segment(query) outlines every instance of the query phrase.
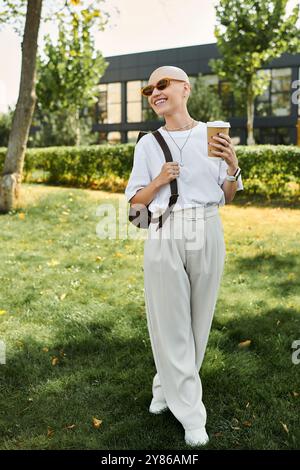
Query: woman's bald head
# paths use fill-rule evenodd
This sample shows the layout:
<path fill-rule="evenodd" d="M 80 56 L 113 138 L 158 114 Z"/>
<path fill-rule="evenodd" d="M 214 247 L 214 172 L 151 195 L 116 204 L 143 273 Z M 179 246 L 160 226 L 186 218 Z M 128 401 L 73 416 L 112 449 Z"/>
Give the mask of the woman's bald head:
<path fill-rule="evenodd" d="M 168 77 L 180 80 L 183 80 L 190 84 L 189 78 L 185 71 L 177 67 L 173 66 L 161 66 L 154 70 L 151 74 L 148 81 L 148 85 L 155 84 L 162 78 Z"/>
<path fill-rule="evenodd" d="M 156 85 L 159 80 L 167 77 L 172 78 L 183 81 L 182 83 L 178 82 L 172 82 L 177 84 L 176 88 L 180 94 L 182 94 L 184 101 L 187 102 L 191 92 L 191 86 L 190 81 L 188 76 L 184 70 L 178 67 L 174 66 L 160 66 L 153 71 L 150 76 L 148 81 L 148 85 Z"/>
<path fill-rule="evenodd" d="M 155 87 L 153 91 L 152 95 L 148 96 L 148 101 L 149 103 L 157 114 L 165 116 L 180 112 L 184 114 L 188 111 L 186 111 L 187 102 L 189 98 L 191 90 L 191 86 L 189 78 L 185 71 L 175 66 L 161 66 L 154 70 L 151 74 L 148 81 L 148 85 L 152 85 Z M 163 78 L 167 78 L 168 77 L 179 81 L 171 81 L 171 85 L 162 90 L 156 89 L 157 82 Z M 161 98 L 165 101 L 159 103 L 157 98 Z"/>

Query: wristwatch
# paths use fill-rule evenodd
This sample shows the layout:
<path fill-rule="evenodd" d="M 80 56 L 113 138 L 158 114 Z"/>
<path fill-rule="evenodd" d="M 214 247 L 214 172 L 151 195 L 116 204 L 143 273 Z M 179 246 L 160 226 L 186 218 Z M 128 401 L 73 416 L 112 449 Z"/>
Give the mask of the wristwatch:
<path fill-rule="evenodd" d="M 226 180 L 234 182 L 235 180 L 236 182 L 241 173 L 241 169 L 238 167 L 234 174 L 235 175 L 228 175 L 227 173 L 226 178 Z"/>

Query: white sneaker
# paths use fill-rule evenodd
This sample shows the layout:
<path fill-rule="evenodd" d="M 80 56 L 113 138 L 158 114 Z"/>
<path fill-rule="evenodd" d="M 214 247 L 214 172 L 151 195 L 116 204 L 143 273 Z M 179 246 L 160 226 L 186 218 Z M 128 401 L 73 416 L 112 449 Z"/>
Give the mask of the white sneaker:
<path fill-rule="evenodd" d="M 185 430 L 185 441 L 187 445 L 196 446 L 204 445 L 208 443 L 209 442 L 209 438 L 206 431 L 205 427 L 202 427 L 202 428 L 190 430 Z"/>
<path fill-rule="evenodd" d="M 168 407 L 166 401 L 155 401 L 152 399 L 149 409 L 149 412 L 153 414 L 159 414 L 168 409 Z"/>

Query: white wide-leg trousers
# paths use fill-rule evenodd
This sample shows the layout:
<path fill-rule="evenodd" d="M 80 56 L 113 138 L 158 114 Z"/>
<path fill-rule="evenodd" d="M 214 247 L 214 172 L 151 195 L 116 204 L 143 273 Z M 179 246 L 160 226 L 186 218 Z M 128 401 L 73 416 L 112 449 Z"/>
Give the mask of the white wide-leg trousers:
<path fill-rule="evenodd" d="M 226 252 L 223 228 L 218 206 L 198 206 L 173 212 L 164 223 L 162 228 L 156 231 L 157 223 L 150 224 L 148 235 L 144 243 L 144 287 L 147 323 L 156 370 L 152 387 L 153 399 L 159 401 L 166 400 L 169 409 L 183 426 L 185 430 L 198 429 L 206 424 L 206 410 L 202 400 L 202 386 L 199 374 L 206 348 L 223 271 Z"/>

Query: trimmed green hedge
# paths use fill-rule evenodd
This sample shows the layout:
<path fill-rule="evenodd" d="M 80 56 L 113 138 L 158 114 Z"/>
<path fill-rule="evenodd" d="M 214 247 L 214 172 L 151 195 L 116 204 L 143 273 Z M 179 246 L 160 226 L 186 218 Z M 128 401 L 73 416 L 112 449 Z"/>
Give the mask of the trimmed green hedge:
<path fill-rule="evenodd" d="M 55 184 L 69 184 L 82 187 L 88 187 L 118 191 L 124 191 L 131 171 L 133 162 L 134 144 L 126 144 L 112 145 L 108 144 L 82 147 L 63 147 L 33 148 L 27 149 L 24 168 L 24 181 L 34 181 L 34 173 L 40 173 L 39 181 Z M 300 147 L 295 146 L 271 145 L 257 145 L 253 146 L 236 146 L 237 155 L 242 172 L 244 187 L 244 193 L 269 197 L 276 196 L 300 196 Z M 2 168 L 6 152 L 6 148 L 0 148 L 0 168 Z"/>

